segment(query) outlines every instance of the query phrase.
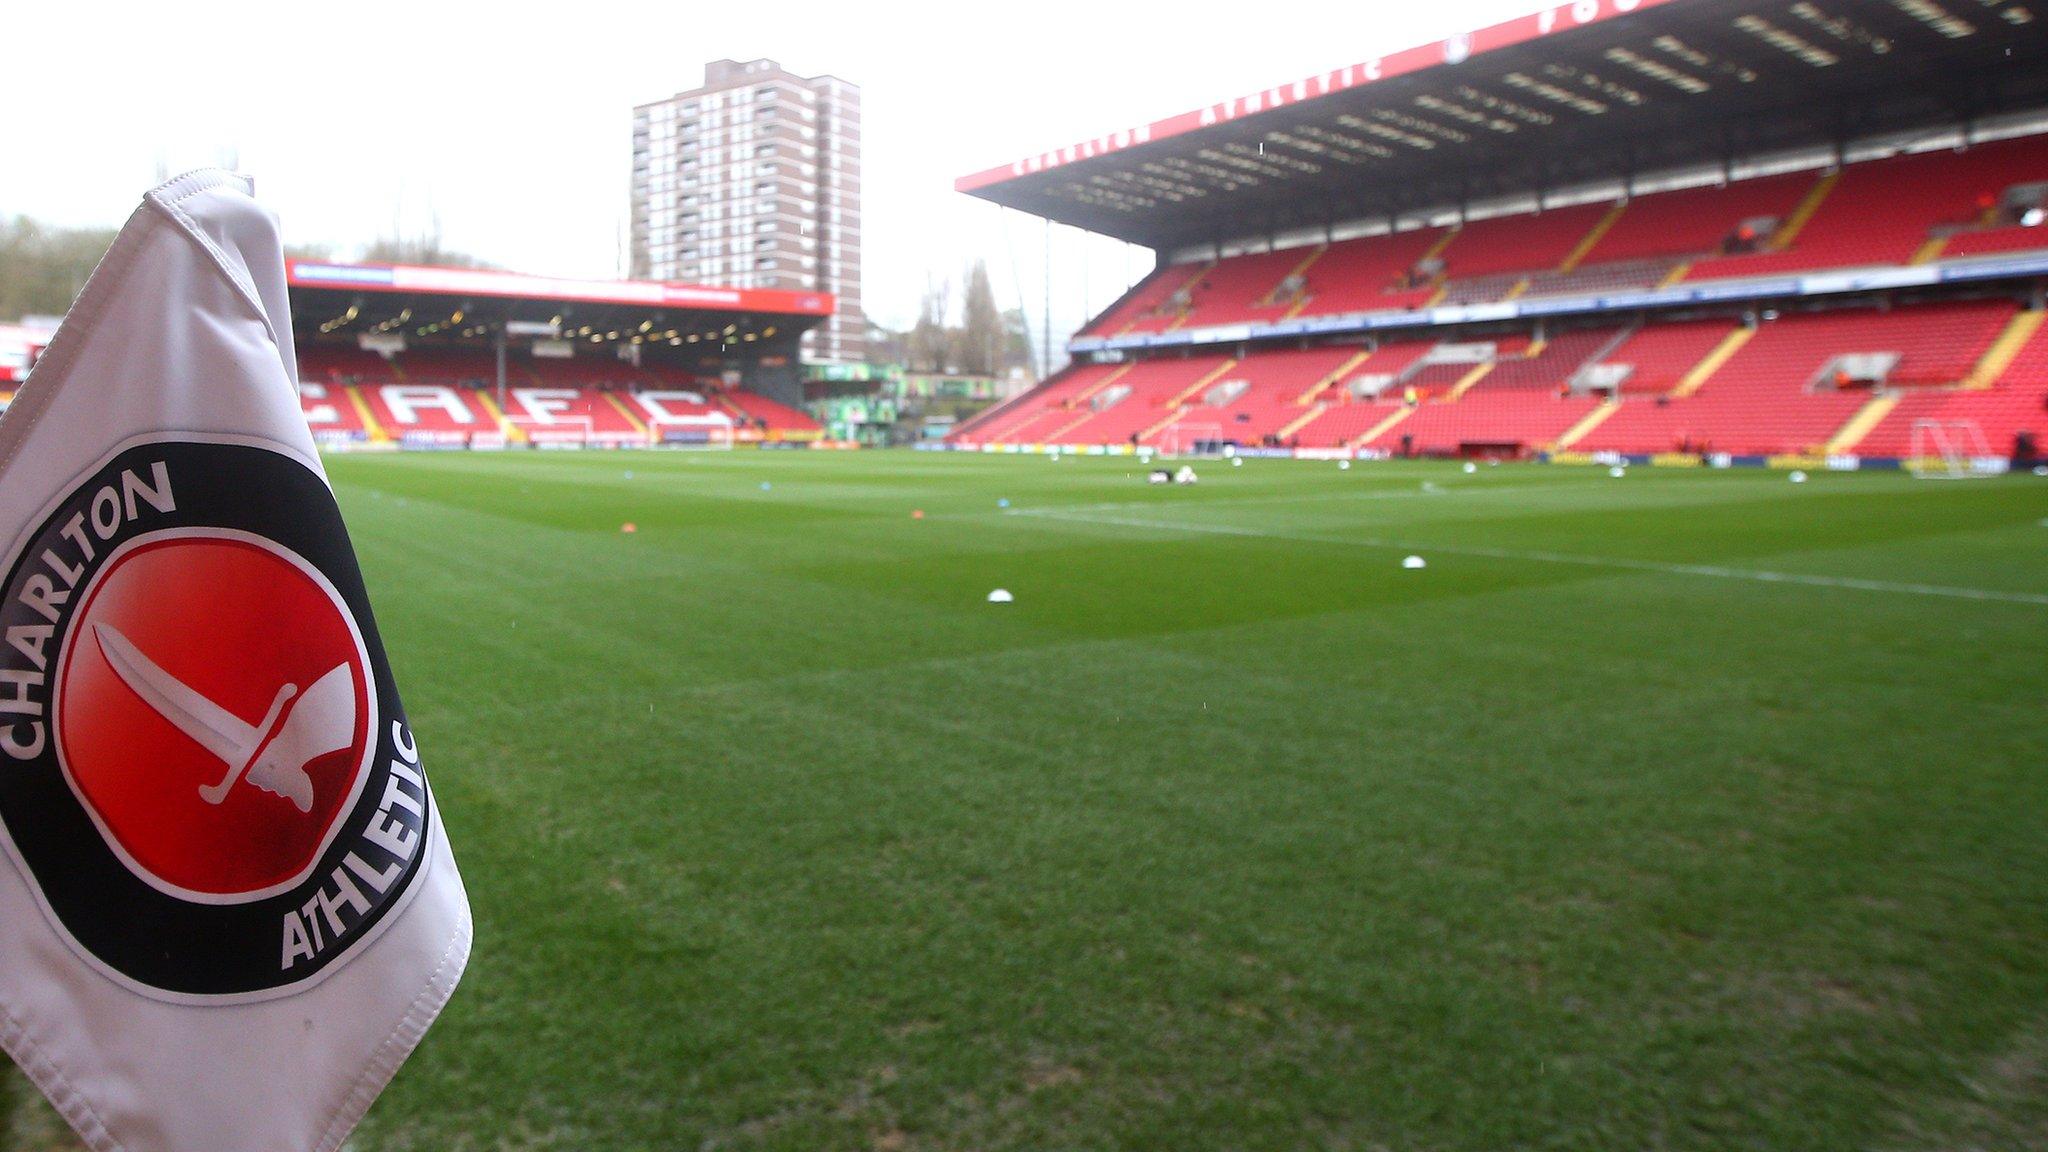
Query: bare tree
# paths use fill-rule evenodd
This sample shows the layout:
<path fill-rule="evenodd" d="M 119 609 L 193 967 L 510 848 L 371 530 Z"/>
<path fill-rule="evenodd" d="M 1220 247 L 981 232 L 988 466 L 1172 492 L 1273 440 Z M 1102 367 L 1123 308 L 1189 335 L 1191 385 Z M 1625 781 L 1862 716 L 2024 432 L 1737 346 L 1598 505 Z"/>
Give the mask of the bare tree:
<path fill-rule="evenodd" d="M 395 216 L 392 235 L 380 237 L 367 248 L 362 257 L 366 263 L 409 264 L 447 267 L 493 269 L 499 267 L 470 254 L 450 249 L 444 245 L 438 212 L 432 214 L 427 228 L 416 236 L 405 236 L 398 227 Z"/>
<path fill-rule="evenodd" d="M 950 368 L 953 340 L 950 323 L 952 285 L 944 278 L 928 278 L 927 287 L 922 300 L 919 317 L 908 338 L 909 367 L 913 370 L 944 372 Z"/>
<path fill-rule="evenodd" d="M 998 371 L 1002 358 L 1004 340 L 1002 316 L 997 306 L 985 261 L 977 258 L 967 272 L 958 354 L 958 366 L 965 372 L 978 375 L 993 375 Z"/>
<path fill-rule="evenodd" d="M 10 221 L 0 220 L 0 319 L 12 319 L 31 314 L 64 314 L 115 237 L 114 229 L 54 229 L 22 215 Z"/>

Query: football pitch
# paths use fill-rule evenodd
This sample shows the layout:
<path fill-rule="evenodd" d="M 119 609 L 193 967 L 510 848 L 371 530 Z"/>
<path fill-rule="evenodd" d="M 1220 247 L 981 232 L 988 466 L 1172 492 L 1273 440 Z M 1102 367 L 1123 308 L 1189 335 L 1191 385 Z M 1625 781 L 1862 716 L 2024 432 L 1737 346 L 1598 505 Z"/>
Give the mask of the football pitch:
<path fill-rule="evenodd" d="M 359 1151 L 564 1149 L 1875 1149 L 2048 1147 L 2048 479 L 1918 482 L 1897 474 L 1782 473 L 1409 463 L 1197 462 L 1198 486 L 1153 488 L 1128 458 L 740 451 L 343 457 L 328 461 L 478 918 L 475 958 L 450 1007 L 352 1142 Z M 12 1148 L 50 1148 L 46 1113 L 10 1073 Z"/>

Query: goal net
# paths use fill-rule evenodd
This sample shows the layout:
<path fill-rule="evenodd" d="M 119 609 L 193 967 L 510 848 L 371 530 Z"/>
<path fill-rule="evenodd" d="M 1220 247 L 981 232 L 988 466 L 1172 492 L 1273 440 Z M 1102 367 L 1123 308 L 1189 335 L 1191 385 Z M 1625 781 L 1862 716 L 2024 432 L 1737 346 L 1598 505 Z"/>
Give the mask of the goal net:
<path fill-rule="evenodd" d="M 1171 425 L 1160 434 L 1158 445 L 1160 454 L 1171 457 L 1220 455 L 1226 450 L 1222 424 L 1178 421 Z"/>
<path fill-rule="evenodd" d="M 1974 420 L 1955 420 L 1947 421 L 1920 419 L 1911 426 L 1909 453 L 1904 465 L 1914 477 L 1920 479 L 1966 479 L 1993 475 L 2002 463 L 1991 451 L 1980 426 Z"/>
<path fill-rule="evenodd" d="M 593 419 L 586 415 L 562 413 L 545 420 L 523 417 L 506 416 L 502 423 L 510 438 L 523 439 L 531 447 L 546 449 L 579 449 L 588 445 L 592 438 Z"/>
<path fill-rule="evenodd" d="M 734 429 L 729 417 L 715 413 L 703 416 L 672 416 L 654 425 L 659 446 L 671 449 L 688 450 L 730 451 L 734 444 Z"/>

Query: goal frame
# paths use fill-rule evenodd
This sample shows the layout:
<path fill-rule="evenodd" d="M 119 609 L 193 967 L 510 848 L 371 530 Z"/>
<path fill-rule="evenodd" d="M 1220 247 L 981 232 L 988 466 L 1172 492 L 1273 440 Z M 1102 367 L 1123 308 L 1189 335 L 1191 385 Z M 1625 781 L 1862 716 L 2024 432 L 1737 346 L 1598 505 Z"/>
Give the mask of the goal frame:
<path fill-rule="evenodd" d="M 651 424 L 655 447 L 673 451 L 732 451 L 735 445 L 735 427 L 730 419 L 714 415 L 673 417 Z M 701 441 L 669 438 L 666 434 L 670 429 L 702 428 L 705 438 Z"/>
<path fill-rule="evenodd" d="M 1176 421 L 1163 430 L 1158 439 L 1157 454 L 1169 458 L 1217 457 L 1224 454 L 1225 437 L 1222 424 L 1214 422 L 1192 422 Z M 1214 446 L 1209 452 L 1199 451 L 1197 445 L 1207 443 Z"/>
<path fill-rule="evenodd" d="M 1916 480 L 1960 480 L 1984 478 L 1994 474 L 1995 470 L 1987 466 L 1987 462 L 1995 458 L 1979 424 L 1973 420 L 1916 419 L 1911 426 L 1908 455 L 1903 463 L 1905 468 Z"/>
<path fill-rule="evenodd" d="M 528 417 L 503 416 L 501 423 L 509 441 L 515 431 L 528 448 L 538 449 L 587 448 L 591 445 L 595 419 L 587 415 L 563 413 L 548 420 L 540 420 Z M 535 432 L 541 433 L 541 439 L 535 440 Z"/>

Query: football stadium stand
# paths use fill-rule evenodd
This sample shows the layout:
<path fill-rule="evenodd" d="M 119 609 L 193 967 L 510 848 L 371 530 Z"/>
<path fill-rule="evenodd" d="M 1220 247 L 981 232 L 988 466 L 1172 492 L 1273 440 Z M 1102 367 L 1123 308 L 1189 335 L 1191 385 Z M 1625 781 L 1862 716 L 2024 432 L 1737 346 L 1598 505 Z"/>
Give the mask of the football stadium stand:
<path fill-rule="evenodd" d="M 684 372 L 637 368 L 624 362 L 578 365 L 573 361 L 531 359 L 508 365 L 508 384 L 501 396 L 490 380 L 496 366 L 491 356 L 453 351 L 408 351 L 385 357 L 348 347 L 315 343 L 299 348 L 303 406 L 312 429 L 325 442 L 388 443 L 403 447 L 536 446 L 641 446 L 662 442 L 664 432 L 687 427 L 734 438 L 800 440 L 817 436 L 820 425 L 802 411 L 754 393 L 696 380 Z"/>
<path fill-rule="evenodd" d="M 1589 0 L 961 178 L 955 187 L 982 198 L 1158 250 L 1159 266 L 1070 341 L 1073 366 L 1025 396 L 952 432 L 955 447 L 1184 445 L 1188 428 L 1213 429 L 1243 447 L 1430 454 L 1580 454 L 1889 461 L 1916 451 L 1912 429 L 1929 421 L 1970 424 L 1994 454 L 2019 460 L 2048 438 L 2048 352 L 2041 333 L 2048 279 L 2048 40 L 2021 5 L 1985 0 L 1963 15 L 1933 3 L 1830 9 L 1792 0 Z"/>
<path fill-rule="evenodd" d="M 736 442 L 810 444 L 823 435 L 819 424 L 792 403 L 801 398 L 792 367 L 797 337 L 835 306 L 830 296 L 649 283 L 568 281 L 455 269 L 341 265 L 295 261 L 287 269 L 293 300 L 303 410 L 318 440 L 331 448 L 567 448 L 649 446 L 728 446 Z"/>

